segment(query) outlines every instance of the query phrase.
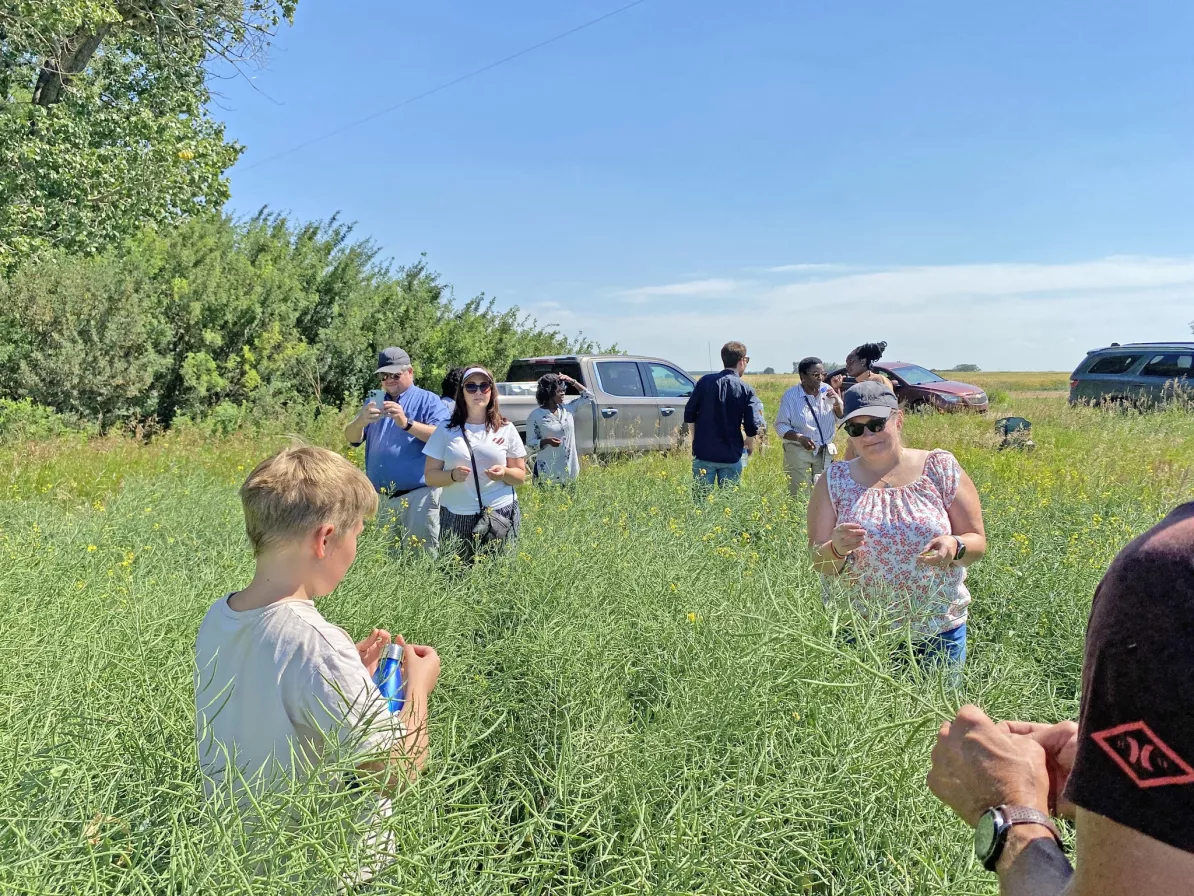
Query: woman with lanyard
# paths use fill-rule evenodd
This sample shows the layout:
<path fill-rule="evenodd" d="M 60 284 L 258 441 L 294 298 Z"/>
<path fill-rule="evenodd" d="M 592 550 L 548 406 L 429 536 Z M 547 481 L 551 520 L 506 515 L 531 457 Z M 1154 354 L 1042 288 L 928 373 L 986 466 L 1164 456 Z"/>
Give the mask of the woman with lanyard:
<path fill-rule="evenodd" d="M 579 476 L 580 468 L 575 436 L 574 413 L 579 403 L 593 399 L 593 395 L 574 379 L 562 373 L 548 373 L 538 380 L 536 396 L 539 407 L 531 411 L 526 421 L 526 445 L 533 458 L 533 481 L 535 485 L 565 485 L 573 483 Z M 564 400 L 568 386 L 572 386 L 580 393 L 577 398 L 565 404 Z"/>
<path fill-rule="evenodd" d="M 825 372 L 822 360 L 809 356 L 798 363 L 800 382 L 785 392 L 781 401 L 775 429 L 784 447 L 784 468 L 789 478 L 790 495 L 796 496 L 806 487 L 812 486 L 836 451 L 833 440 L 838 418 L 843 412 L 842 398 L 835 388 L 824 382 Z"/>
<path fill-rule="evenodd" d="M 453 537 L 457 555 L 464 563 L 470 563 L 483 545 L 494 551 L 518 538 L 520 512 L 515 490 L 526 478 L 526 449 L 514 426 L 501 415 L 493 376 L 483 367 L 471 367 L 465 373 L 456 397 L 454 410 L 448 423 L 437 428 L 425 445 L 425 477 L 429 486 L 441 488 L 441 536 L 444 541 Z M 482 535 L 476 530 L 484 517 L 501 516 L 499 522 L 490 521 L 485 528 L 491 532 L 501 532 L 500 537 Z"/>

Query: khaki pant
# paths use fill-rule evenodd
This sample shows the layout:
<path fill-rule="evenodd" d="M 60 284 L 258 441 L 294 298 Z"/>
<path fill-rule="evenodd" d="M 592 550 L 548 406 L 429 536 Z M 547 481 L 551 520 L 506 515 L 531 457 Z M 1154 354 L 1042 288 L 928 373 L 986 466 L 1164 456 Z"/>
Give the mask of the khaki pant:
<path fill-rule="evenodd" d="M 789 478 L 789 491 L 792 496 L 798 495 L 802 490 L 815 484 L 816 478 L 824 472 L 829 458 L 827 450 L 809 451 L 794 441 L 785 440 L 783 444 L 784 450 L 784 469 Z"/>
<path fill-rule="evenodd" d="M 378 519 L 379 524 L 390 527 L 393 540 L 392 547 L 397 549 L 401 545 L 418 548 L 435 555 L 438 548 L 440 536 L 440 489 L 424 487 L 403 495 L 388 498 L 383 496 Z"/>

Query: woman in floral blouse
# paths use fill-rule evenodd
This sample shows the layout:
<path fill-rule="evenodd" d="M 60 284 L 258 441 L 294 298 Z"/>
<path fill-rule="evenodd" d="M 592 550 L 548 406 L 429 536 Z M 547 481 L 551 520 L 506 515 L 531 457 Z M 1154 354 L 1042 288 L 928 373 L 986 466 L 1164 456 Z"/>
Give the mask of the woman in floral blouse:
<path fill-rule="evenodd" d="M 902 445 L 903 416 L 893 393 L 876 382 L 863 382 L 845 393 L 842 423 L 858 456 L 852 462 L 832 464 L 814 487 L 808 510 L 808 530 L 815 568 L 828 578 L 844 577 L 853 585 L 855 609 L 866 619 L 887 618 L 893 627 L 910 627 L 918 656 L 925 664 L 945 663 L 958 670 L 965 661 L 967 612 L 971 597 L 966 585 L 966 568 L 986 554 L 986 540 L 979 497 L 972 481 L 950 452 L 911 449 Z"/>

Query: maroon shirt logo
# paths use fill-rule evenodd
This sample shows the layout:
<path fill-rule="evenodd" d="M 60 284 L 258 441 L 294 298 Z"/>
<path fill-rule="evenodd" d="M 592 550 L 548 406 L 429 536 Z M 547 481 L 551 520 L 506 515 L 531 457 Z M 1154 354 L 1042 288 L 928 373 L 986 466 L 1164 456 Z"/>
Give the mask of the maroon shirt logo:
<path fill-rule="evenodd" d="M 1139 788 L 1149 788 L 1162 786 L 1194 783 L 1194 769 L 1152 731 L 1144 721 L 1136 721 L 1091 734 L 1092 738 L 1120 768 L 1124 770 Z"/>

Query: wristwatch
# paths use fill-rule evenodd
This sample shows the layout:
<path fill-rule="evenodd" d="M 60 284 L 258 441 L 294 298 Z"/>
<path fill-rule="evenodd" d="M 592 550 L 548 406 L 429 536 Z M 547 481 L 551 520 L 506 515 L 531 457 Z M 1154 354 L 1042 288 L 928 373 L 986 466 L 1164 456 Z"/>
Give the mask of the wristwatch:
<path fill-rule="evenodd" d="M 967 549 L 966 543 L 959 537 L 955 535 L 954 537 L 957 545 L 954 562 L 960 561 L 965 556 Z"/>
<path fill-rule="evenodd" d="M 988 871 L 995 871 L 997 863 L 1005 847 L 1009 832 L 1016 824 L 1035 824 L 1044 826 L 1050 831 L 1060 848 L 1065 848 L 1056 827 L 1048 816 L 1038 810 L 1027 807 L 1002 805 L 987 810 L 981 817 L 975 829 L 974 840 L 975 855 Z"/>
<path fill-rule="evenodd" d="M 409 431 L 413 425 L 414 421 L 408 418 L 408 422 L 402 429 L 405 431 Z"/>

